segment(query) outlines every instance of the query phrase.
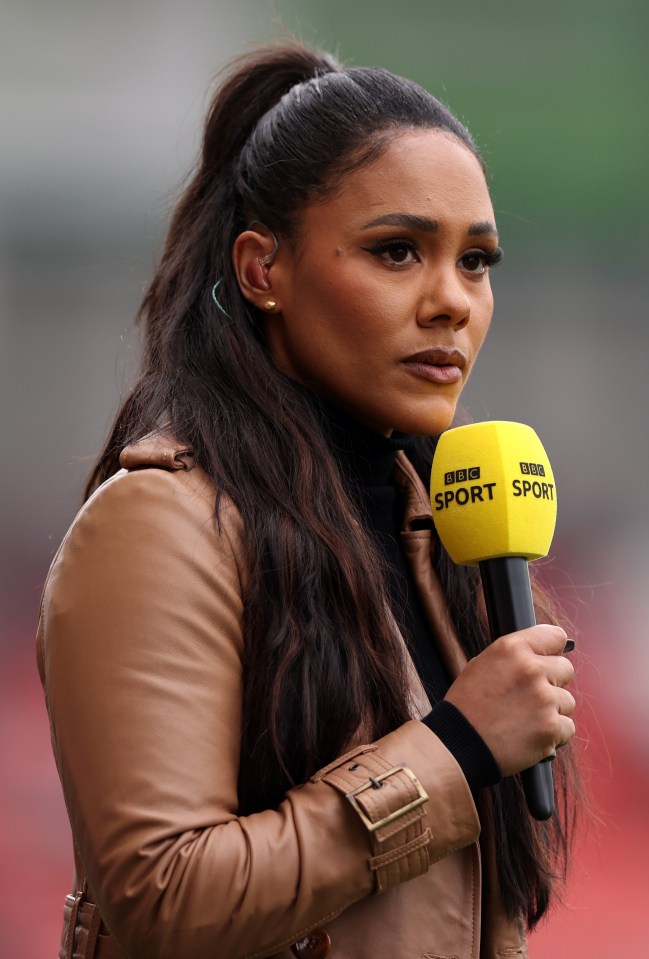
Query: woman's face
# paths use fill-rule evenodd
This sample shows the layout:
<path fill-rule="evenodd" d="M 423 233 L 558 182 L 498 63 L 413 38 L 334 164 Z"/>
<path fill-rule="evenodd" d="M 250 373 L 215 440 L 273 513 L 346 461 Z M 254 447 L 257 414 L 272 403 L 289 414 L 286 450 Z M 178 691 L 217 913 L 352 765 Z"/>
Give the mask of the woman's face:
<path fill-rule="evenodd" d="M 487 333 L 493 310 L 489 266 L 499 254 L 492 206 L 482 168 L 474 155 L 454 137 L 437 131 L 419 130 L 400 133 L 374 162 L 346 176 L 336 194 L 305 209 L 294 250 L 283 244 L 269 275 L 279 312 L 265 316 L 265 331 L 270 352 L 280 369 L 374 430 L 388 435 L 393 429 L 416 434 L 436 434 L 450 426 L 459 397 Z"/>

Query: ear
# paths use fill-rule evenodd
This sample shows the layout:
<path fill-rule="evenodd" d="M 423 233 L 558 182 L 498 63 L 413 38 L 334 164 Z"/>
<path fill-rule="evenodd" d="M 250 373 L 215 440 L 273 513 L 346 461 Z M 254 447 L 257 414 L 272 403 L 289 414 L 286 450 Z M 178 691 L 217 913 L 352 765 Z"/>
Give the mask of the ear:
<path fill-rule="evenodd" d="M 276 252 L 277 244 L 274 235 L 260 224 L 260 229 L 249 229 L 238 235 L 233 247 L 232 260 L 238 283 L 244 297 L 256 307 L 262 309 L 272 287 L 270 272 L 272 268 L 272 255 Z"/>

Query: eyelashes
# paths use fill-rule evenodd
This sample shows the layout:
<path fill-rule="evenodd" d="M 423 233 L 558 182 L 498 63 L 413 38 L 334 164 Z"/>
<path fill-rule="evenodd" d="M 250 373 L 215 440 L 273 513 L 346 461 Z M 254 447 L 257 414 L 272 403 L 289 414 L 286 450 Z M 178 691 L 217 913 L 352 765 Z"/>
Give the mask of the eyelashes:
<path fill-rule="evenodd" d="M 370 247 L 363 247 L 365 251 L 384 260 L 389 265 L 395 267 L 421 261 L 417 246 L 412 240 L 404 238 L 397 238 L 382 241 Z M 490 268 L 495 266 L 502 260 L 503 252 L 499 245 L 495 250 L 488 250 L 477 247 L 466 251 L 458 260 L 458 264 L 465 273 L 476 276 L 481 276 Z"/>
<path fill-rule="evenodd" d="M 503 250 L 499 245 L 495 251 L 484 251 L 486 250 L 479 251 L 483 259 L 486 266 L 492 267 L 497 265 L 502 261 L 503 255 Z"/>
<path fill-rule="evenodd" d="M 497 265 L 502 259 L 503 254 L 502 250 L 499 246 L 495 251 L 489 251 L 478 249 L 469 250 L 460 258 L 459 262 L 467 273 L 478 276 L 483 275 L 488 269 Z M 471 265 L 472 262 L 479 269 L 473 269 Z"/>
<path fill-rule="evenodd" d="M 396 265 L 408 262 L 414 262 L 418 260 L 417 247 L 412 241 L 404 239 L 394 239 L 382 241 L 369 248 L 362 248 L 370 253 Z M 407 259 L 410 255 L 411 260 Z"/>

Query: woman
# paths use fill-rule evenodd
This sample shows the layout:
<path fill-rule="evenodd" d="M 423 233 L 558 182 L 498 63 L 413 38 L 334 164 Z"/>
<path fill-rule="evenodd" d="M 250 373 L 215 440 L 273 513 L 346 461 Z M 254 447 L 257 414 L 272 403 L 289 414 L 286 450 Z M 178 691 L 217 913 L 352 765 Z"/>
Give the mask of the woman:
<path fill-rule="evenodd" d="M 435 436 L 448 427 L 492 317 L 489 269 L 501 256 L 482 162 L 468 132 L 440 103 L 417 85 L 379 69 L 342 69 L 332 58 L 296 45 L 264 49 L 238 62 L 216 95 L 207 119 L 201 164 L 177 205 L 163 257 L 141 308 L 147 341 L 142 374 L 123 407 L 89 484 L 89 498 L 56 557 L 46 586 L 39 636 L 39 661 L 51 718 L 54 748 L 75 840 L 76 890 L 67 900 L 61 957 L 218 957 L 524 956 L 525 934 L 548 908 L 553 875 L 565 851 L 564 819 L 545 826 L 529 819 L 516 774 L 568 742 L 574 733 L 564 630 L 543 624 L 487 646 L 479 588 L 471 571 L 454 568 L 434 536 L 426 487 Z"/>

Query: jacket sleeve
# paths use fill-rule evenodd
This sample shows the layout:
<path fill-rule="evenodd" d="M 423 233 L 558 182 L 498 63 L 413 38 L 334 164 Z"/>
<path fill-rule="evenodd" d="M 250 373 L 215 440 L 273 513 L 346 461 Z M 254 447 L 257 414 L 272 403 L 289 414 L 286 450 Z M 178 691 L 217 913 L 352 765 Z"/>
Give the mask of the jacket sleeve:
<path fill-rule="evenodd" d="M 213 495 L 198 468 L 186 474 L 147 469 L 119 474 L 107 482 L 84 507 L 55 558 L 45 589 L 39 633 L 39 666 L 49 709 L 54 750 L 77 848 L 105 922 L 127 955 L 136 958 L 267 957 L 364 897 L 422 873 L 430 863 L 477 839 L 479 822 L 471 794 L 458 765 L 436 736 L 421 723 L 413 720 L 368 747 L 359 748 L 288 793 L 279 807 L 245 817 L 236 815 L 242 692 L 242 595 L 245 578 L 236 509 L 226 505 L 219 530 L 213 519 Z M 344 794 L 374 775 L 400 764 L 412 770 L 431 799 L 418 809 L 385 827 L 378 840 Z M 358 804 L 372 823 L 402 805 L 410 783 L 400 773 L 386 777 L 388 789 L 367 789 Z"/>

